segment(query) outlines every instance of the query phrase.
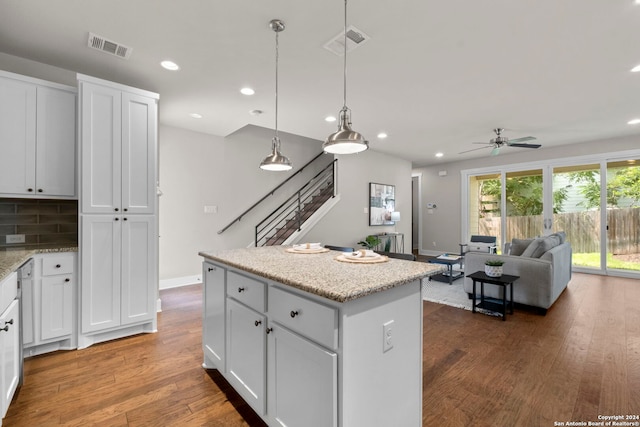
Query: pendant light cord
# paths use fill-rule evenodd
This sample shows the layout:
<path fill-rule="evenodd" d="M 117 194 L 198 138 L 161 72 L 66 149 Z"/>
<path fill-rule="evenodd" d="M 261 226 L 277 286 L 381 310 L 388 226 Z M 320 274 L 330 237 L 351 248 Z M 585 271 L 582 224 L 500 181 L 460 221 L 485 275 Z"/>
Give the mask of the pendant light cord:
<path fill-rule="evenodd" d="M 343 76 L 343 85 L 344 89 L 343 96 L 343 110 L 347 110 L 346 102 L 347 96 L 347 0 L 345 0 L 344 15 L 344 53 Z"/>
<path fill-rule="evenodd" d="M 279 32 L 280 31 L 276 30 L 276 50 L 275 73 L 275 128 L 275 137 L 278 138 L 278 73 L 279 51 L 279 44 L 278 40 Z"/>

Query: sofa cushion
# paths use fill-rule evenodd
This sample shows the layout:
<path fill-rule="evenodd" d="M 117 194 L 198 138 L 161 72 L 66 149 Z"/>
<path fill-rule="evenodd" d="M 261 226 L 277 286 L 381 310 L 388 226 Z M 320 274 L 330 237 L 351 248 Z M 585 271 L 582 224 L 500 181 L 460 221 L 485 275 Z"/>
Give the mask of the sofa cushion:
<path fill-rule="evenodd" d="M 560 231 L 549 235 L 552 236 L 556 236 L 559 238 L 560 244 L 562 244 L 566 242 L 566 234 L 564 231 Z"/>
<path fill-rule="evenodd" d="M 525 249 L 521 256 L 526 257 L 536 258 L 540 258 L 544 253 L 560 244 L 560 236 L 551 235 L 545 237 L 537 238 L 531 242 L 529 246 Z"/>
<path fill-rule="evenodd" d="M 525 250 L 534 240 L 535 239 L 519 239 L 513 238 L 511 244 L 510 248 L 509 255 L 519 256 L 523 255 L 522 254 Z"/>

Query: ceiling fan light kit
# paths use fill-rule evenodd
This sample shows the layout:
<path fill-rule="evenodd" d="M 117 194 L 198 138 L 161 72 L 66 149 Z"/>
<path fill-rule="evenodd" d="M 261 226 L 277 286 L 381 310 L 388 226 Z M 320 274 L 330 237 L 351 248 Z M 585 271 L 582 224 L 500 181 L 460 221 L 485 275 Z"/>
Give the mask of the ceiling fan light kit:
<path fill-rule="evenodd" d="M 340 119 L 337 132 L 330 134 L 323 144 L 323 148 L 324 152 L 332 154 L 351 154 L 361 152 L 368 149 L 368 141 L 358 132 L 351 129 L 351 118 L 350 110 L 346 105 L 347 77 L 347 0 L 344 1 L 344 54 L 343 77 L 343 85 L 344 91 L 343 106 L 340 112 Z"/>
<path fill-rule="evenodd" d="M 292 169 L 291 161 L 280 152 L 281 143 L 278 134 L 278 62 L 279 56 L 278 47 L 279 49 L 278 36 L 279 32 L 284 31 L 285 27 L 284 22 L 278 19 L 274 19 L 270 21 L 269 27 L 276 33 L 276 49 L 275 96 L 275 134 L 272 140 L 272 149 L 271 154 L 266 157 L 260 164 L 261 169 L 269 171 L 286 171 Z"/>

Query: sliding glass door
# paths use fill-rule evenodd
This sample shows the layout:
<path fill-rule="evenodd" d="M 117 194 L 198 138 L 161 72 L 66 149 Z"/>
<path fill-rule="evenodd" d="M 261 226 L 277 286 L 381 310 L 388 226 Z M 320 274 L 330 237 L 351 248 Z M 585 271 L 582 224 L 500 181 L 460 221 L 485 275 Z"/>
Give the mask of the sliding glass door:
<path fill-rule="evenodd" d="M 467 177 L 466 206 L 467 213 L 466 238 L 473 234 L 497 236 L 499 250 L 514 238 L 531 238 L 559 231 L 565 231 L 573 252 L 573 264 L 577 271 L 593 271 L 623 275 L 640 276 L 640 157 L 634 156 L 629 158 L 602 160 L 574 164 L 489 172 L 468 173 Z"/>
<path fill-rule="evenodd" d="M 606 270 L 631 271 L 640 272 L 640 159 L 627 159 L 608 162 L 606 166 L 606 248 Z"/>

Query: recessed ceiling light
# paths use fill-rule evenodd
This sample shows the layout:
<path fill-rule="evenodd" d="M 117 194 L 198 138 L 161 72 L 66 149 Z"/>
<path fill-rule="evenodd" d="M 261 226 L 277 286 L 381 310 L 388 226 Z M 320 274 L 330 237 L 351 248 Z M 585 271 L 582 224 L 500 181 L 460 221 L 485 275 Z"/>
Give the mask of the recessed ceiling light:
<path fill-rule="evenodd" d="M 165 60 L 160 63 L 162 67 L 168 70 L 172 71 L 176 71 L 180 69 L 180 67 L 174 62 L 169 60 Z"/>
<path fill-rule="evenodd" d="M 633 125 L 640 124 L 640 119 L 633 119 L 629 121 L 628 122 L 629 125 Z"/>
<path fill-rule="evenodd" d="M 636 66 L 629 71 L 633 72 L 640 72 L 640 65 L 638 65 Z"/>
<path fill-rule="evenodd" d="M 240 90 L 240 91 L 242 94 L 250 96 L 255 94 L 255 92 L 252 88 L 246 87 L 245 87 Z"/>
<path fill-rule="evenodd" d="M 439 152 L 435 154 L 435 157 L 439 158 L 443 157 L 444 154 L 441 152 Z"/>
<path fill-rule="evenodd" d="M 386 133 L 382 132 L 377 135 L 377 136 L 379 139 L 383 139 L 387 138 L 388 135 Z"/>
<path fill-rule="evenodd" d="M 190 113 L 189 116 L 195 119 L 201 119 L 203 116 L 201 114 L 197 113 Z"/>
<path fill-rule="evenodd" d="M 325 116 L 325 121 L 330 122 L 335 122 L 337 120 L 335 116 L 327 116 L 326 118 Z"/>

